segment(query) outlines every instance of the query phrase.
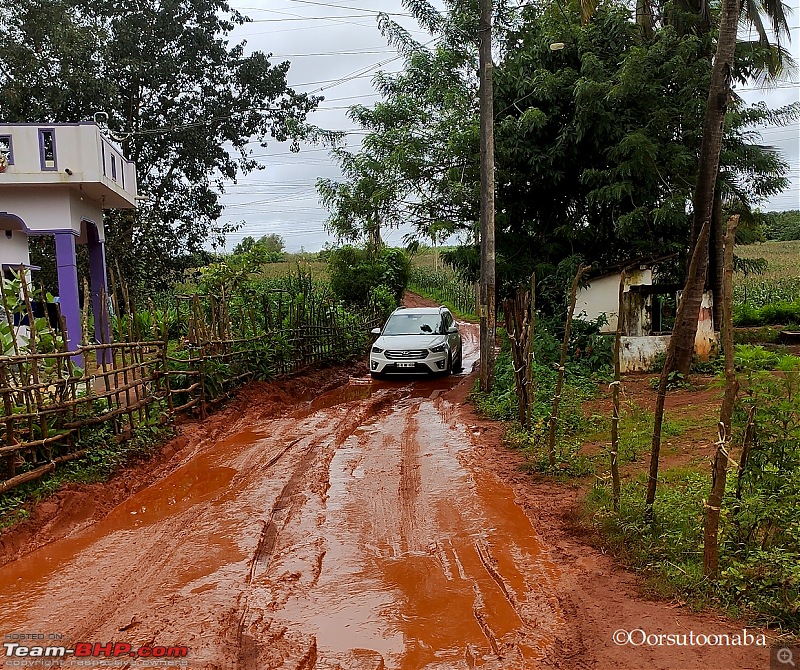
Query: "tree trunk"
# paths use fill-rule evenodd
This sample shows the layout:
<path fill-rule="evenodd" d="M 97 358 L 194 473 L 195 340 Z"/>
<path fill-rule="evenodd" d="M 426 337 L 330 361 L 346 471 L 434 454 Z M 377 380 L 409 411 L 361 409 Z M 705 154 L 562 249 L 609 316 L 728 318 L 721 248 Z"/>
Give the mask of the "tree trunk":
<path fill-rule="evenodd" d="M 619 512 L 620 494 L 621 489 L 618 460 L 619 456 L 619 424 L 621 373 L 620 356 L 621 338 L 623 330 L 623 310 L 624 290 L 626 278 L 626 270 L 623 270 L 620 275 L 618 302 L 617 325 L 615 335 L 613 359 L 614 365 L 614 376 L 612 396 L 613 410 L 611 428 L 611 446 L 610 451 L 611 461 L 612 491 L 613 507 L 615 512 Z"/>
<path fill-rule="evenodd" d="M 712 292 L 713 302 L 713 322 L 715 331 L 720 331 L 723 323 L 723 297 L 724 265 L 724 238 L 725 232 L 724 228 L 721 193 L 716 188 L 712 216 L 712 225 L 709 243 L 709 267 L 706 288 Z"/>
<path fill-rule="evenodd" d="M 528 332 L 526 356 L 526 363 L 529 386 L 528 391 L 528 396 L 529 402 L 526 420 L 529 427 L 532 427 L 532 420 L 533 410 L 536 400 L 536 379 L 533 367 L 534 359 L 533 342 L 535 334 L 535 314 L 536 282 L 535 272 L 531 275 L 530 296 L 530 319 L 528 328 Z"/>
<path fill-rule="evenodd" d="M 579 283 L 582 276 L 591 266 L 586 267 L 581 263 L 572 284 L 570 296 L 570 303 L 566 318 L 564 338 L 562 343 L 556 388 L 553 400 L 551 415 L 549 421 L 549 436 L 548 441 L 550 467 L 555 468 L 555 444 L 559 407 L 563 385 L 567 352 L 571 331 L 571 327 Z"/>
<path fill-rule="evenodd" d="M 519 287 L 514 298 L 506 298 L 503 302 L 503 308 L 506 330 L 510 344 L 515 376 L 515 388 L 518 400 L 518 419 L 521 426 L 526 429 L 530 429 L 530 406 L 532 401 L 530 394 L 530 377 L 531 369 L 529 357 L 531 351 L 532 295 L 523 287 Z"/>
<path fill-rule="evenodd" d="M 374 221 L 370 226 L 368 230 L 368 242 L 373 254 L 377 254 L 380 250 L 382 242 L 381 235 L 381 228 L 379 216 L 376 215 Z"/>
<path fill-rule="evenodd" d="M 698 275 L 707 262 L 707 254 L 709 230 L 708 222 L 702 229 L 692 256 L 685 288 L 679 301 L 675 320 L 676 326 L 668 345 L 665 363 L 660 376 L 654 418 L 654 428 L 651 449 L 648 484 L 646 498 L 645 519 L 648 523 L 652 521 L 658 474 L 662 427 L 665 401 L 670 375 L 675 368 L 678 328 L 683 321 L 683 315 L 686 309 L 687 301 L 687 288 L 693 282 L 701 282 Z"/>
<path fill-rule="evenodd" d="M 654 22 L 653 17 L 653 10 L 651 0 L 636 0 L 636 22 L 644 38 L 647 39 L 651 37 L 653 32 L 653 26 Z"/>
<path fill-rule="evenodd" d="M 494 184 L 493 81 L 492 44 L 492 0 L 480 0 L 479 33 L 480 127 L 481 178 L 480 193 L 481 257 L 480 285 L 480 387 L 485 393 L 492 390 L 494 379 L 494 354 L 496 311 L 495 282 Z"/>
<path fill-rule="evenodd" d="M 712 485 L 705 511 L 704 538 L 704 574 L 708 577 L 715 578 L 718 573 L 718 530 L 721 507 L 726 485 L 728 458 L 731 442 L 731 421 L 735 402 L 739 387 L 735 371 L 732 315 L 733 253 L 735 238 L 735 232 L 739 219 L 738 215 L 730 219 L 724 239 L 723 319 L 722 327 L 725 363 L 725 393 L 720 413 L 719 434 L 716 451 L 712 464 Z"/>
<path fill-rule="evenodd" d="M 712 76 L 707 103 L 698 168 L 698 173 L 693 202 L 692 239 L 701 240 L 700 232 L 705 225 L 711 225 L 715 188 L 719 170 L 719 161 L 724 131 L 724 124 L 730 92 L 731 71 L 733 65 L 740 8 L 740 0 L 722 0 L 720 26 L 715 57 L 712 68 Z M 688 280 L 684 293 L 686 308 L 681 322 L 677 321 L 673 338 L 677 340 L 675 354 L 675 370 L 687 376 L 691 365 L 708 262 L 708 237 L 706 237 L 697 278 L 690 284 Z"/>

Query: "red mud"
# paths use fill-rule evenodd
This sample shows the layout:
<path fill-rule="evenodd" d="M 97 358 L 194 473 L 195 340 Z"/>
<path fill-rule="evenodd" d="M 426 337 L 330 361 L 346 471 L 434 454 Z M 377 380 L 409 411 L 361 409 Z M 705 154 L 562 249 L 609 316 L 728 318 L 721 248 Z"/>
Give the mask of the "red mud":
<path fill-rule="evenodd" d="M 10 561 L 0 571 L 0 633 L 63 634 L 63 643 L 119 641 L 133 644 L 186 645 L 188 668 L 264 670 L 456 669 L 599 668 L 768 668 L 768 653 L 753 648 L 616 646 L 611 639 L 615 630 L 640 628 L 649 633 L 735 634 L 740 625 L 642 598 L 634 578 L 572 534 L 569 514 L 578 493 L 566 487 L 535 482 L 520 471 L 521 457 L 501 447 L 498 425 L 478 419 L 465 402 L 473 377 L 370 381 L 363 367 L 348 380 L 337 370 L 279 384 L 249 385 L 233 403 L 201 424 L 187 424 L 157 460 L 126 473 L 107 486 L 68 490 L 40 508 L 25 528 L 3 534 L 3 553 Z M 469 368 L 477 356 L 477 327 L 466 325 L 465 362 Z M 22 546 L 36 531 L 36 545 Z"/>

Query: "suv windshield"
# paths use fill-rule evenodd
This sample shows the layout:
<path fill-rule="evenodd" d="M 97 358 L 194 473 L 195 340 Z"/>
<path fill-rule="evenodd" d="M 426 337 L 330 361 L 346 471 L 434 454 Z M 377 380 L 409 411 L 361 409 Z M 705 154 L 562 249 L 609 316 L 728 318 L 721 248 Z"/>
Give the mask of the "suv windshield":
<path fill-rule="evenodd" d="M 387 322 L 382 335 L 410 335 L 433 334 L 441 334 L 441 318 L 439 314 L 398 313 L 391 316 Z"/>

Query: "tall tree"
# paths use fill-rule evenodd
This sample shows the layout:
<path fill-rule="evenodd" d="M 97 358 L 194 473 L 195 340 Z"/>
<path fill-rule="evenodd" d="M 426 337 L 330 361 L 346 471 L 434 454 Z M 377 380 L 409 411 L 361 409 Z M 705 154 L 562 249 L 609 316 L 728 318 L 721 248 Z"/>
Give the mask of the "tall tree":
<path fill-rule="evenodd" d="M 702 105 L 711 80 L 707 53 L 714 37 L 656 22 L 651 39 L 645 40 L 627 8 L 611 4 L 599 6 L 586 22 L 576 4 L 561 7 L 528 4 L 501 21 L 494 74 L 495 96 L 497 275 L 500 294 L 510 295 L 521 280 L 536 271 L 541 308 L 563 309 L 563 291 L 580 259 L 600 267 L 637 256 L 674 251 L 685 254 L 692 224 L 689 213 L 702 135 Z M 472 282 L 478 277 L 478 248 L 473 238 L 478 212 L 479 150 L 474 24 L 464 20 L 472 14 L 451 10 L 436 21 L 441 39 L 430 49 L 393 33 L 389 35 L 407 57 L 404 72 L 377 77 L 378 90 L 385 96 L 373 109 L 353 108 L 353 118 L 368 131 L 360 152 L 347 155 L 353 170 L 342 183 L 356 183 L 355 178 L 368 177 L 382 195 L 383 221 L 410 221 L 424 238 L 433 223 L 448 219 L 464 234 L 465 245 L 447 255 Z M 728 197 L 751 205 L 785 187 L 787 166 L 772 149 L 760 145 L 751 129 L 754 124 L 792 117 L 792 109 L 770 112 L 764 105 L 747 108 L 738 103 L 728 116 L 722 175 Z M 564 50 L 553 53 L 547 45 L 570 38 Z M 363 204 L 352 188 L 353 207 Z"/>
<path fill-rule="evenodd" d="M 725 132 L 726 115 L 732 96 L 731 86 L 736 70 L 735 60 L 738 28 L 744 6 L 747 18 L 760 29 L 760 34 L 766 39 L 760 19 L 760 13 L 765 10 L 773 19 L 773 26 L 777 35 L 788 28 L 782 2 L 742 3 L 742 0 L 722 0 L 719 28 L 704 119 L 702 140 L 695 188 L 692 200 L 692 246 L 703 244 L 697 282 L 687 286 L 686 305 L 681 322 L 676 322 L 674 336 L 677 340 L 674 365 L 678 372 L 688 375 L 694 352 L 694 346 L 703 293 L 706 285 L 710 254 L 715 258 L 715 285 L 720 283 L 722 266 L 719 262 L 722 237 L 721 197 L 717 188 L 720 170 L 720 160 Z M 711 230 L 705 243 L 699 233 L 707 224 Z M 710 240 L 714 240 L 714 246 L 708 246 Z M 717 212 L 714 217 L 715 203 Z"/>

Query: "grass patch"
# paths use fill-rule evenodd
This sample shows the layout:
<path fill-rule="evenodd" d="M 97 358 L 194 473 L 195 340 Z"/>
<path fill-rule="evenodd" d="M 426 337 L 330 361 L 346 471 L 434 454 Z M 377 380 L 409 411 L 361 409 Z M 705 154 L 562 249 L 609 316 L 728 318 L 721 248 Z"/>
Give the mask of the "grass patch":
<path fill-rule="evenodd" d="M 649 453 L 654 423 L 654 414 L 630 399 L 621 403 L 619 429 L 619 455 L 621 463 L 641 461 L 642 455 Z M 678 419 L 665 417 L 662 426 L 662 438 L 671 438 L 680 437 L 690 430 L 709 425 L 716 425 L 708 416 L 696 418 L 682 418 Z M 593 420 L 596 430 L 584 433 L 581 437 L 585 442 L 606 442 L 610 444 L 611 438 L 611 415 L 594 415 Z M 677 447 L 664 445 L 666 451 L 677 451 Z M 604 457 L 605 464 L 608 457 Z"/>
<path fill-rule="evenodd" d="M 482 392 L 476 387 L 470 396 L 480 413 L 489 418 L 505 422 L 504 441 L 509 447 L 523 451 L 533 471 L 545 473 L 561 478 L 590 475 L 595 471 L 592 459 L 582 454 L 581 450 L 586 432 L 593 429 L 592 419 L 584 416 L 583 403 L 596 395 L 598 386 L 594 378 L 582 367 L 573 365 L 567 366 L 559 411 L 559 419 L 556 432 L 556 464 L 554 468 L 550 466 L 548 445 L 549 421 L 558 372 L 553 367 L 535 363 L 534 372 L 536 387 L 535 400 L 532 410 L 532 429 L 528 431 L 523 429 L 516 420 L 518 415 L 518 408 L 511 351 L 507 338 L 501 330 L 501 348 L 495 363 L 495 383 L 491 393 Z"/>
<path fill-rule="evenodd" d="M 601 535 L 604 546 L 610 549 L 619 560 L 645 575 L 647 588 L 654 595 L 666 598 L 675 598 L 676 594 L 681 594 L 681 599 L 697 609 L 720 604 L 703 572 L 702 525 L 697 522 L 703 513 L 703 502 L 710 489 L 710 478 L 690 468 L 673 468 L 662 473 L 654 510 L 654 520 L 651 526 L 644 522 L 645 498 L 647 479 L 644 473 L 635 480 L 624 484 L 621 491 L 619 515 L 614 514 L 610 489 L 605 486 L 595 486 L 585 498 L 584 521 Z"/>
<path fill-rule="evenodd" d="M 473 286 L 460 280 L 452 270 L 440 269 L 436 271 L 415 266 L 411 268 L 408 289 L 422 296 L 446 306 L 459 318 L 473 320 L 477 320 L 475 290 Z"/>

